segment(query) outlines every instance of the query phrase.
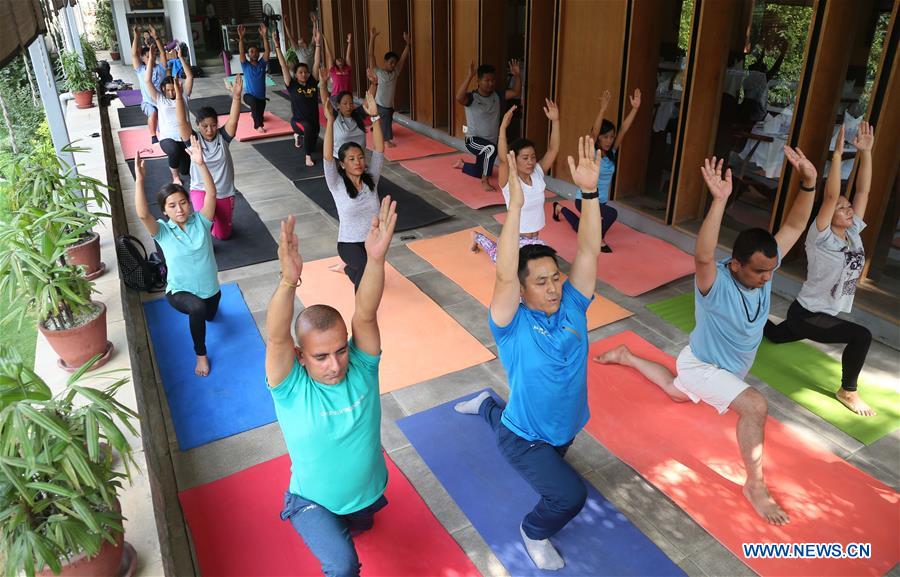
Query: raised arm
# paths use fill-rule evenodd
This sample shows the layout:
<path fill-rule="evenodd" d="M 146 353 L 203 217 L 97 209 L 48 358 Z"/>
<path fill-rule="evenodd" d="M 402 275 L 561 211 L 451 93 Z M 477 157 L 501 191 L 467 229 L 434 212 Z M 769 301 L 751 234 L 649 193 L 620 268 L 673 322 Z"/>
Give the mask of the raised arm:
<path fill-rule="evenodd" d="M 546 175 L 548 173 L 555 161 L 558 154 L 560 144 L 559 121 L 559 113 L 557 105 L 551 100 L 545 98 L 545 103 L 544 112 L 551 124 L 550 139 L 549 145 L 547 151 L 540 161 L 541 168 Z"/>
<path fill-rule="evenodd" d="M 715 281 L 717 273 L 716 268 L 715 253 L 718 242 L 721 224 L 725 211 L 728 198 L 732 191 L 732 175 L 730 167 L 722 176 L 723 159 L 717 161 L 716 157 L 705 159 L 701 172 L 705 182 L 713 198 L 711 205 L 705 217 L 698 234 L 695 249 L 695 283 L 701 294 L 705 296 L 711 289 Z"/>
<path fill-rule="evenodd" d="M 619 131 L 618 131 L 612 148 L 617 150 L 632 124 L 641 104 L 641 93 L 640 89 L 635 89 L 633 96 L 629 96 L 629 100 L 631 105 L 631 109 L 626 117 L 623 121 Z"/>
<path fill-rule="evenodd" d="M 140 150 L 137 150 L 135 160 L 135 208 L 137 216 L 151 236 L 155 236 L 158 231 L 159 224 L 150 211 L 149 205 L 146 199 L 145 192 L 145 166 L 144 161 L 140 155 Z"/>
<path fill-rule="evenodd" d="M 458 88 L 455 98 L 458 103 L 464 106 L 469 106 L 470 102 L 469 100 L 470 96 L 468 92 L 469 86 L 475 74 L 476 70 L 474 61 L 472 61 L 469 66 L 466 77 L 461 83 Z"/>
<path fill-rule="evenodd" d="M 375 40 L 379 34 L 376 28 L 372 27 L 370 31 L 368 44 L 367 49 L 367 55 L 368 67 L 374 71 L 377 67 L 377 61 L 375 55 Z"/>
<path fill-rule="evenodd" d="M 262 39 L 262 48 L 261 59 L 268 61 L 270 56 L 270 49 L 271 51 L 268 35 L 268 29 L 265 24 L 261 24 L 258 29 L 258 31 Z"/>
<path fill-rule="evenodd" d="M 600 170 L 599 153 L 594 146 L 594 140 L 588 135 L 579 138 L 578 148 L 579 154 L 577 167 L 571 155 L 567 159 L 573 182 L 577 185 L 582 192 L 581 220 L 577 235 L 577 249 L 571 268 L 569 282 L 579 292 L 588 299 L 593 297 L 597 276 L 597 260 L 601 250 L 601 218 L 597 185 Z"/>
<path fill-rule="evenodd" d="M 513 59 L 509 61 L 509 69 L 514 79 L 514 83 L 513 88 L 505 90 L 504 97 L 507 100 L 520 98 L 522 86 L 520 66 L 518 60 Z"/>
<path fill-rule="evenodd" d="M 313 68 L 311 72 L 312 76 L 318 81 L 321 73 L 320 69 L 322 60 L 322 37 L 317 28 L 314 24 L 313 38 L 312 38 L 315 45 L 314 52 L 314 57 Z"/>
<path fill-rule="evenodd" d="M 852 202 L 854 214 L 860 219 L 864 220 L 872 178 L 872 158 L 871 153 L 874 143 L 874 132 L 872 127 L 868 122 L 862 121 L 859 125 L 858 131 L 853 143 L 858 151 L 859 166 L 857 174 L 856 189 Z"/>
<path fill-rule="evenodd" d="M 817 173 L 816 169 L 799 148 L 793 149 L 785 145 L 784 150 L 788 160 L 801 176 L 801 187 L 785 220 L 775 236 L 779 248 L 782 255 L 786 255 L 805 231 L 807 226 L 816 195 Z"/>
<path fill-rule="evenodd" d="M 215 215 L 216 205 L 216 188 L 214 180 L 208 167 L 205 163 L 203 156 L 203 152 L 196 134 L 190 137 L 191 145 L 187 151 L 191 158 L 191 160 L 200 170 L 204 183 L 204 188 L 205 192 L 204 201 L 200 213 L 209 220 L 212 221 Z"/>
<path fill-rule="evenodd" d="M 280 45 L 277 27 L 273 31 L 273 40 L 275 53 L 280 66 L 285 87 L 288 87 L 291 83 L 291 77 L 289 68 Z M 287 33 L 287 27 L 285 29 Z"/>
<path fill-rule="evenodd" d="M 334 59 L 329 45 L 327 40 L 321 32 L 320 33 L 322 40 L 323 46 L 325 53 L 325 68 L 326 72 L 330 71 L 334 64 Z"/>
<path fill-rule="evenodd" d="M 239 41 L 239 60 L 242 65 L 247 61 L 245 51 L 245 26 L 242 24 L 237 26 L 237 30 Z"/>
<path fill-rule="evenodd" d="M 385 275 L 385 259 L 393 234 L 397 219 L 396 204 L 389 195 L 382 199 L 378 217 L 373 217 L 370 230 L 365 242 L 367 261 L 355 298 L 355 309 L 351 322 L 354 345 L 367 354 L 375 356 L 381 353 L 380 333 L 377 318 L 377 312 L 383 295 Z"/>
<path fill-rule="evenodd" d="M 266 330 L 267 334 L 265 366 L 267 380 L 270 387 L 276 387 L 291 373 L 296 357 L 294 343 L 291 333 L 291 325 L 293 320 L 295 291 L 300 284 L 303 262 L 299 252 L 299 240 L 294 231 L 295 217 L 291 215 L 281 222 L 281 227 L 278 254 L 281 271 L 281 278 L 268 306 L 266 318 Z"/>
<path fill-rule="evenodd" d="M 517 106 L 513 105 L 507 111 L 502 118 L 499 130 L 498 141 L 498 158 L 505 159 L 509 151 L 507 139 L 507 130 Z M 505 162 L 500 162 L 498 170 L 498 181 L 500 188 L 505 187 L 508 182 L 510 174 L 509 168 Z"/>
<path fill-rule="evenodd" d="M 401 54 L 400 59 L 397 66 L 397 73 L 398 75 L 402 72 L 408 61 L 411 49 L 411 36 L 409 32 L 404 32 L 403 37 L 405 44 L 404 50 Z"/>
<path fill-rule="evenodd" d="M 367 75 L 370 76 L 370 81 L 375 80 L 370 85 L 365 97 L 364 110 L 370 117 L 374 117 L 378 115 L 377 107 L 374 96 L 377 88 L 377 77 L 376 79 L 374 73 L 371 69 L 367 71 Z M 372 129 L 373 151 L 383 153 L 385 148 L 382 130 L 380 122 L 374 121 L 372 124 Z"/>
<path fill-rule="evenodd" d="M 599 110 L 592 125 L 590 133 L 591 137 L 595 142 L 599 135 L 602 124 L 605 117 L 605 114 L 611 99 L 611 94 L 609 90 L 605 90 L 598 99 L 600 104 Z"/>
<path fill-rule="evenodd" d="M 334 131 L 335 112 L 329 100 L 330 95 L 327 86 L 327 75 L 323 69 L 320 73 L 319 88 L 323 109 L 326 121 L 326 125 L 323 137 L 323 161 L 333 161 Z"/>
<path fill-rule="evenodd" d="M 163 67 L 167 67 L 168 61 L 164 47 L 161 39 L 154 25 L 151 24 L 147 27 L 151 37 L 154 41 L 155 46 L 160 59 L 160 63 Z"/>
<path fill-rule="evenodd" d="M 823 199 L 819 210 L 816 217 L 816 227 L 818 231 L 822 232 L 831 226 L 832 219 L 840 196 L 841 182 L 841 166 L 844 147 L 845 131 L 844 125 L 842 125 L 839 130 L 831 160 L 831 164 L 824 190 Z"/>
<path fill-rule="evenodd" d="M 302 35 L 302 32 L 299 38 L 299 45 L 294 39 L 290 30 L 290 27 L 285 25 L 284 29 L 287 41 L 287 46 L 288 48 L 296 50 L 304 45 L 305 45 Z M 276 52 L 278 49 L 277 47 L 279 43 L 278 37 L 277 25 L 273 31 L 273 39 L 276 46 Z"/>
<path fill-rule="evenodd" d="M 190 97 L 192 93 L 192 89 L 194 81 L 194 77 L 193 72 L 183 53 L 181 45 L 177 46 L 177 54 L 182 66 L 185 76 L 183 87 L 183 94 Z"/>
<path fill-rule="evenodd" d="M 149 56 L 148 63 L 144 72 L 145 76 L 145 87 L 152 102 L 156 102 L 159 95 L 159 93 L 153 82 L 153 73 L 156 62 L 156 47 L 151 45 L 149 49 Z"/>
<path fill-rule="evenodd" d="M 192 130 L 189 123 L 186 104 L 182 90 L 177 79 L 173 79 L 173 84 L 175 88 L 175 107 L 178 124 L 180 138 L 184 141 L 188 141 L 192 134 Z"/>
<path fill-rule="evenodd" d="M 229 116 L 224 128 L 229 137 L 235 138 L 240 119 L 241 109 L 241 99 L 243 88 L 242 75 L 237 75 L 233 83 L 229 85 L 226 78 L 225 83 L 226 89 L 230 90 L 232 97 L 232 101 L 229 113 Z"/>
<path fill-rule="evenodd" d="M 352 54 L 352 34 L 348 32 L 346 40 L 346 46 L 345 61 L 347 65 L 352 67 L 351 52 Z"/>
<path fill-rule="evenodd" d="M 520 300 L 520 283 L 518 277 L 519 237 L 521 210 L 524 204 L 524 195 L 516 169 L 515 154 L 507 153 L 505 162 L 509 175 L 509 198 L 507 218 L 503 225 L 498 240 L 495 284 L 490 306 L 491 319 L 499 327 L 506 327 L 514 319 Z"/>
<path fill-rule="evenodd" d="M 138 26 L 134 25 L 132 29 L 134 36 L 131 48 L 132 67 L 137 70 L 141 64 L 140 47 L 141 32 Z"/>

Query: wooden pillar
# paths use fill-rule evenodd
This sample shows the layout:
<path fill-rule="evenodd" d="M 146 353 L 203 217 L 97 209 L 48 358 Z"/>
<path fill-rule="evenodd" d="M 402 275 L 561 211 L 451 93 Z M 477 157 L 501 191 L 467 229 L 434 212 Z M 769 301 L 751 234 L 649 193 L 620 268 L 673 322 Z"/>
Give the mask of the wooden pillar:
<path fill-rule="evenodd" d="M 524 83 L 523 88 L 523 100 L 525 104 L 525 112 L 524 135 L 537 144 L 539 157 L 544 153 L 549 139 L 549 122 L 543 112 L 544 98 L 553 98 L 553 64 L 556 50 L 554 34 L 557 9 L 557 2 L 548 0 L 529 0 L 527 5 L 526 44 L 525 50 L 527 71 L 523 66 Z"/>
<path fill-rule="evenodd" d="M 480 3 L 476 0 L 450 0 L 450 58 L 451 74 L 450 78 L 451 128 L 451 134 L 460 138 L 464 137 L 462 127 L 465 123 L 465 112 L 463 107 L 454 100 L 457 89 L 467 76 L 470 63 L 474 61 L 477 67 L 479 54 L 479 25 Z"/>
<path fill-rule="evenodd" d="M 367 29 L 375 27 L 380 33 L 376 40 L 374 54 L 377 66 L 382 66 L 384 54 L 391 50 L 401 55 L 404 47 L 403 33 L 409 30 L 409 10 L 406 0 L 367 0 Z M 394 105 L 396 110 L 409 110 L 410 100 L 410 82 L 412 63 L 412 54 L 406 67 L 397 80 Z M 369 43 L 367 34 L 365 43 Z"/>
<path fill-rule="evenodd" d="M 448 23 L 449 9 L 448 0 L 412 0 L 411 10 L 412 14 L 411 32 L 413 39 L 413 48 L 409 65 L 412 79 L 412 103 L 411 112 L 414 120 L 431 126 L 447 129 L 449 122 L 451 95 L 449 64 L 449 32 Z"/>
<path fill-rule="evenodd" d="M 598 107 L 598 98 L 604 89 L 609 89 L 613 95 L 609 110 L 618 111 L 620 102 L 627 0 L 606 0 L 602 2 L 587 2 L 580 0 L 561 0 L 560 5 L 557 31 L 558 45 L 556 55 L 557 68 L 555 93 L 560 111 L 561 144 L 560 152 L 554 167 L 556 177 L 571 180 L 566 161 L 568 154 L 577 157 L 577 136 L 588 134 Z"/>

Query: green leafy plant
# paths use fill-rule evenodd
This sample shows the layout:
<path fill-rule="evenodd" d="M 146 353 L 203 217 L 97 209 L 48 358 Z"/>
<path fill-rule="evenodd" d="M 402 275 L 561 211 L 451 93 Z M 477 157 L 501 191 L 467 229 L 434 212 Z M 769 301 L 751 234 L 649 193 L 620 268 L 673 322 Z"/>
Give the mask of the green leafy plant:
<path fill-rule="evenodd" d="M 89 73 L 96 69 L 98 65 L 98 62 L 95 48 L 93 43 L 88 38 L 86 34 L 81 34 L 80 39 L 84 61 L 84 66 Z"/>
<path fill-rule="evenodd" d="M 44 156 L 33 154 L 21 157 L 5 166 L 0 177 L 0 198 L 4 198 L 5 210 L 0 213 L 0 297 L 11 303 L 18 303 L 1 322 L 17 321 L 20 327 L 30 311 L 36 311 L 39 322 L 49 329 L 62 330 L 79 326 L 96 308 L 90 299 L 94 284 L 85 279 L 80 268 L 66 263 L 66 249 L 84 239 L 105 214 L 99 210 L 108 203 L 103 182 L 78 174 L 55 155 Z"/>
<path fill-rule="evenodd" d="M 115 27 L 110 0 L 98 0 L 95 13 L 95 32 L 107 49 L 112 49 L 112 44 L 115 39 Z"/>
<path fill-rule="evenodd" d="M 94 88 L 96 83 L 93 73 L 86 66 L 76 52 L 72 51 L 63 51 L 60 55 L 59 65 L 64 78 L 64 85 L 67 90 L 73 93 L 78 92 L 88 91 Z"/>
<path fill-rule="evenodd" d="M 138 415 L 114 399 L 115 392 L 129 381 L 108 372 L 101 376 L 112 382 L 105 389 L 91 388 L 78 383 L 86 371 L 99 359 L 99 354 L 70 376 L 65 390 L 53 396 L 48 385 L 9 349 L 0 347 L 0 557 L 5 558 L 5 572 L 8 576 L 24 573 L 30 577 L 46 567 L 59 574 L 63 562 L 81 553 L 94 557 L 106 541 L 115 544 L 124 532 L 117 497 L 123 481 L 129 480 L 136 464 L 125 431 L 138 434 L 130 421 Z M 120 456 L 124 471 L 115 470 L 111 448 Z"/>

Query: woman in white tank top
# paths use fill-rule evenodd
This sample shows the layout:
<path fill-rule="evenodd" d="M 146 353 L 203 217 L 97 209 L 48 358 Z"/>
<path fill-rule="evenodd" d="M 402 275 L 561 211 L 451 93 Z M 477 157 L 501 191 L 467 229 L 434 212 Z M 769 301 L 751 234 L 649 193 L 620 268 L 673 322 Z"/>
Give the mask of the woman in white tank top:
<path fill-rule="evenodd" d="M 505 158 L 511 148 L 516 158 L 516 168 L 523 190 L 525 201 L 521 214 L 519 245 L 544 244 L 539 238 L 539 233 L 545 224 L 545 175 L 555 161 L 559 148 L 559 114 L 557 106 L 553 101 L 546 98 L 544 112 L 551 124 L 549 147 L 543 157 L 538 161 L 534 142 L 524 138 L 515 140 L 511 145 L 507 144 L 506 131 L 511 121 L 516 106 L 512 106 L 506 113 L 501 121 L 498 143 L 498 154 L 500 158 Z M 473 232 L 471 250 L 476 253 L 483 249 L 495 263 L 497 245 L 495 241 L 478 232 Z M 506 163 L 500 162 L 498 178 L 507 207 L 509 202 L 509 169 Z"/>

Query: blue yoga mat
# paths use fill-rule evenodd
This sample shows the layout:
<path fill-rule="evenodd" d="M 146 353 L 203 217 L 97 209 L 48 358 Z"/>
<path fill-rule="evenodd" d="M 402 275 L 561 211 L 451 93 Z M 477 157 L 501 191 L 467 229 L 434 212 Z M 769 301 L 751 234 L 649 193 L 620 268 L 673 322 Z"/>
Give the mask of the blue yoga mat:
<path fill-rule="evenodd" d="M 207 324 L 206 342 L 211 365 L 211 374 L 205 378 L 194 375 L 195 357 L 189 330 L 188 316 L 176 310 L 164 299 L 144 303 L 147 322 L 180 449 L 183 451 L 276 421 L 273 403 L 265 381 L 265 347 L 256 325 L 237 285 L 233 283 L 220 286 L 222 294 L 216 318 Z"/>
<path fill-rule="evenodd" d="M 537 504 L 539 496 L 506 461 L 497 448 L 495 435 L 488 424 L 477 415 L 463 415 L 452 410 L 459 399 L 404 418 L 396 423 L 512 576 L 565 575 L 582 577 L 586 575 L 638 575 L 643 576 L 684 575 L 683 571 L 676 565 L 587 482 L 588 499 L 582 511 L 561 531 L 551 539 L 565 560 L 565 568 L 554 573 L 538 570 L 527 555 L 519 533 L 520 520 Z M 499 403 L 503 403 L 492 390 L 487 389 Z"/>

